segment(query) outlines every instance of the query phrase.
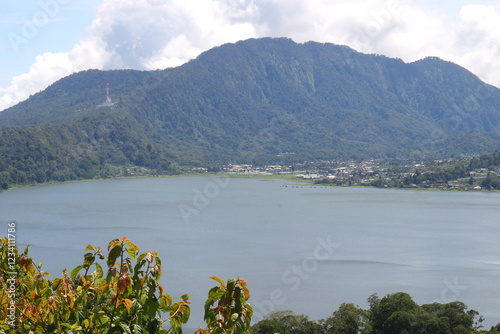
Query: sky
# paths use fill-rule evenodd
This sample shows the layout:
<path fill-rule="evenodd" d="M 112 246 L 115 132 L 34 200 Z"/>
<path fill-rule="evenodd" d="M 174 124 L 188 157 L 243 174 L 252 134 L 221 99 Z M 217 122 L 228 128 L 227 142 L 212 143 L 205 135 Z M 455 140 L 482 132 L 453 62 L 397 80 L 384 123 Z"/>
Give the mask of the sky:
<path fill-rule="evenodd" d="M 244 0 L 24 0 L 3 2 L 0 18 L 0 111 L 5 109 L 44 89 L 54 82 L 73 73 L 88 69 L 124 69 L 153 70 L 179 66 L 213 47 L 250 38 L 267 37 L 288 37 L 299 43 L 313 41 L 347 45 L 360 52 L 381 54 L 411 62 L 430 56 L 436 56 L 463 66 L 488 83 L 500 87 L 500 5 L 498 0 Z"/>

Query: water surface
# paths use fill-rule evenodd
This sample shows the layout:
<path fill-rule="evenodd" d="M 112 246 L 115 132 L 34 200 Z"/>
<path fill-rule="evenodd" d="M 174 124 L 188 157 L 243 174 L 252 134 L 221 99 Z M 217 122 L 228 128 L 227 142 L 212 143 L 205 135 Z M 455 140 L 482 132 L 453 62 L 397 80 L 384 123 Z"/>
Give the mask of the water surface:
<path fill-rule="evenodd" d="M 331 188 L 294 185 L 285 181 L 263 181 L 252 179 L 218 179 L 206 177 L 107 180 L 23 188 L 0 193 L 0 222 L 6 231 L 8 221 L 17 221 L 17 240 L 20 247 L 30 243 L 30 255 L 55 277 L 64 268 L 72 269 L 82 262 L 85 245 L 90 244 L 104 248 L 111 239 L 127 236 L 143 250 L 154 250 L 159 252 L 164 264 L 163 286 L 175 299 L 185 292 L 191 295 L 193 314 L 187 331 L 203 324 L 202 311 L 207 292 L 215 284 L 208 277 L 216 275 L 224 279 L 240 276 L 246 280 L 252 293 L 251 301 L 256 312 L 255 321 L 268 311 L 290 309 L 317 319 L 328 317 L 343 302 L 351 302 L 366 308 L 366 300 L 372 293 L 385 294 L 400 291 L 409 292 L 419 304 L 460 300 L 486 317 L 486 324 L 490 326 L 500 322 L 500 193 L 438 192 L 361 188 Z"/>

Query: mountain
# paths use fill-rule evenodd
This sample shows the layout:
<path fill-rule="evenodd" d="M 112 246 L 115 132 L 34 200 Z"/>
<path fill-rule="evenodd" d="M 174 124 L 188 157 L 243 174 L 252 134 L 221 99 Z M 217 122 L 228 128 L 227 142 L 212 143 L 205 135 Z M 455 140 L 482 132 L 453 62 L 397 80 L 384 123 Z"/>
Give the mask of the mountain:
<path fill-rule="evenodd" d="M 74 74 L 55 83 L 21 103 L 0 113 L 0 171 L 15 173 L 12 168 L 26 171 L 41 165 L 48 173 L 50 164 L 71 174 L 84 161 L 94 167 L 88 176 L 94 175 L 105 165 L 135 165 L 166 171 L 180 164 L 209 165 L 233 162 L 261 163 L 310 159 L 406 158 L 425 156 L 447 156 L 451 154 L 476 154 L 493 151 L 500 146 L 500 90 L 484 83 L 474 75 L 460 66 L 433 57 L 409 63 L 379 55 L 370 55 L 359 53 L 345 46 L 312 42 L 298 44 L 289 39 L 264 38 L 223 45 L 208 51 L 182 66 L 159 71 L 106 71 L 90 70 Z M 105 100 L 104 86 L 110 82 L 113 107 L 95 108 Z M 35 155 L 34 164 L 25 162 Z"/>

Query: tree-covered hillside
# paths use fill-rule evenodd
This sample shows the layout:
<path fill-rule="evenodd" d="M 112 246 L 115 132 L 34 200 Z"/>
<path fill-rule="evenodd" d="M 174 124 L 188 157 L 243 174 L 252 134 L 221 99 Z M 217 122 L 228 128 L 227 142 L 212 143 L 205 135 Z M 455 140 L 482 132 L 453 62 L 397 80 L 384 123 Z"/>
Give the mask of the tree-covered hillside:
<path fill-rule="evenodd" d="M 22 184 L 41 183 L 49 181 L 64 181 L 99 177 L 103 178 L 122 175 L 125 167 L 137 166 L 152 169 L 158 174 L 175 173 L 176 169 L 174 159 L 166 152 L 152 143 L 150 139 L 144 136 L 144 132 L 133 130 L 141 127 L 130 117 L 124 117 L 104 111 L 98 111 L 93 114 L 86 116 L 82 123 L 43 125 L 28 127 L 11 127 L 0 129 L 0 189 L 6 189 L 15 184 Z"/>
<path fill-rule="evenodd" d="M 493 151 L 500 146 L 500 90 L 482 82 L 473 74 L 454 64 L 435 58 L 429 58 L 409 64 L 397 59 L 359 53 L 347 47 L 313 42 L 298 44 L 288 39 L 263 38 L 224 45 L 208 51 L 182 66 L 161 71 L 84 71 L 60 80 L 24 102 L 0 113 L 0 160 L 1 172 L 17 173 L 12 168 L 33 174 L 40 168 L 52 168 L 47 161 L 57 161 L 57 166 L 70 172 L 84 159 L 96 159 L 101 165 L 137 165 L 165 171 L 170 163 L 203 165 L 229 163 L 263 163 L 325 159 L 406 158 L 432 156 L 441 157 L 456 154 L 474 155 Z M 110 83 L 113 107 L 96 108 L 105 100 L 105 83 Z M 32 142 L 39 142 L 39 151 L 33 151 Z M 28 158 L 35 159 L 40 166 L 32 166 Z"/>

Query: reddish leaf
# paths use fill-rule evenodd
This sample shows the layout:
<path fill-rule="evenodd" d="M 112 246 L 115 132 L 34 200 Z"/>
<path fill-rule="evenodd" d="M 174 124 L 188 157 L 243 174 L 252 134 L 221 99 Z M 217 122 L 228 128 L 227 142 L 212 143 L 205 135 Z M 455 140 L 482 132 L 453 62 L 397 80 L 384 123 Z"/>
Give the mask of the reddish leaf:
<path fill-rule="evenodd" d="M 119 293 L 123 293 L 126 289 L 128 287 L 131 285 L 131 280 L 129 276 L 127 275 L 123 275 L 119 277 L 117 285 L 118 291 Z"/>

